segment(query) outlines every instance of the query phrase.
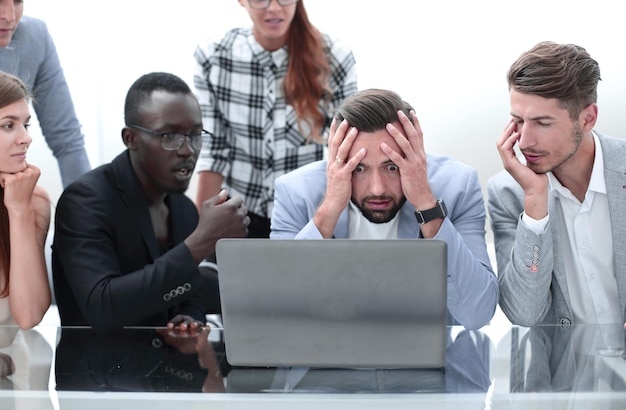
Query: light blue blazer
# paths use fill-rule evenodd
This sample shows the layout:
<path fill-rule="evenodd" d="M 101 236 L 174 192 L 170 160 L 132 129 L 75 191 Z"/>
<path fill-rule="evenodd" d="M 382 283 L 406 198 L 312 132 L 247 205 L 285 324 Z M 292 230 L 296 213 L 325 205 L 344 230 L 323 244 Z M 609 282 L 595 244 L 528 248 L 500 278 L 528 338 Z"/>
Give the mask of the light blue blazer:
<path fill-rule="evenodd" d="M 33 107 L 47 143 L 58 162 L 63 185 L 64 187 L 91 168 L 86 152 L 81 126 L 76 116 L 69 89 L 52 39 L 44 21 L 23 15 L 9 45 L 0 48 L 0 70 L 21 78 L 33 96 Z"/>
<path fill-rule="evenodd" d="M 435 238 L 446 241 L 448 248 L 448 280 L 447 299 L 449 324 L 460 324 L 469 329 L 480 328 L 491 320 L 498 302 L 499 294 L 496 278 L 490 263 L 485 240 L 485 227 L 486 215 L 484 201 L 476 170 L 456 160 L 441 156 L 428 155 L 428 178 L 435 197 L 444 199 L 448 210 L 448 215 Z M 324 198 L 326 187 L 326 161 L 317 161 L 295 170 L 276 179 L 270 238 L 275 239 L 323 239 L 312 220 L 315 211 Z M 420 230 L 415 214 L 415 208 L 407 201 L 400 212 L 399 239 L 420 239 Z M 348 238 L 349 224 L 349 207 L 345 208 L 339 219 L 334 233 L 335 239 Z"/>

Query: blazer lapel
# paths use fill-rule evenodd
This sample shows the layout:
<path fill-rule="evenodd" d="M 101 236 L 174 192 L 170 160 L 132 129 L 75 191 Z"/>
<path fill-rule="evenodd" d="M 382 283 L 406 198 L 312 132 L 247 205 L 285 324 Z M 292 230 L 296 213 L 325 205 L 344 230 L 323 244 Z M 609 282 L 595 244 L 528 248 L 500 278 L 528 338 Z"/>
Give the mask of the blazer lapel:
<path fill-rule="evenodd" d="M 341 213 L 334 231 L 334 237 L 337 239 L 347 239 L 349 234 L 349 205 Z"/>
<path fill-rule="evenodd" d="M 148 249 L 153 260 L 159 256 L 159 249 L 150 217 L 148 209 L 148 205 L 142 188 L 130 162 L 128 151 L 125 151 L 113 160 L 112 164 L 118 188 L 122 194 L 121 196 L 129 212 L 133 215 L 136 222 L 142 234 L 143 239 Z"/>
<path fill-rule="evenodd" d="M 398 231 L 398 239 L 413 239 L 417 238 L 420 232 L 419 227 L 415 213 L 415 208 L 407 201 L 403 206 L 400 211 L 400 217 Z"/>
<path fill-rule="evenodd" d="M 552 239 L 554 260 L 553 271 L 557 282 L 564 296 L 567 306 L 571 306 L 571 303 L 567 281 L 567 277 L 565 269 L 565 263 L 559 242 L 562 240 L 560 227 L 564 225 L 563 216 L 558 198 L 550 194 L 549 201 L 550 228 L 552 232 Z"/>
<path fill-rule="evenodd" d="M 626 148 L 622 142 L 616 144 L 611 140 L 597 133 L 603 150 L 605 173 L 605 178 L 612 231 L 614 270 L 622 312 L 626 315 L 626 253 L 623 245 L 626 243 L 626 166 L 623 159 L 626 158 Z"/>
<path fill-rule="evenodd" d="M 198 215 L 195 211 L 195 207 L 185 206 L 186 196 L 185 194 L 170 194 L 165 198 L 169 211 L 169 228 L 171 243 L 177 244 L 183 241 L 198 224 Z"/>

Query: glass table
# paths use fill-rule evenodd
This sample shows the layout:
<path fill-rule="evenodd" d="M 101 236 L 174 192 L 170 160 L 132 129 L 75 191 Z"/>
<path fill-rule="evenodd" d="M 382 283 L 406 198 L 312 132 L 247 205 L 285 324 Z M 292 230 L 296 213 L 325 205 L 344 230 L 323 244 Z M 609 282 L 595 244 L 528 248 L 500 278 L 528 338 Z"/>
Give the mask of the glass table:
<path fill-rule="evenodd" d="M 578 326 L 509 327 L 505 332 L 487 326 L 477 331 L 468 331 L 460 327 L 449 327 L 445 367 L 434 369 L 353 369 L 295 367 L 233 367 L 228 362 L 222 329 L 215 328 L 191 337 L 152 328 L 128 328 L 106 335 L 95 333 L 88 328 L 67 328 L 40 326 L 32 330 L 22 330 L 12 327 L 0 327 L 0 409 L 158 409 L 182 408 L 257 409 L 400 409 L 430 408 L 496 409 L 559 408 L 576 409 L 603 408 L 626 409 L 626 363 L 624 359 L 624 329 L 620 326 Z"/>

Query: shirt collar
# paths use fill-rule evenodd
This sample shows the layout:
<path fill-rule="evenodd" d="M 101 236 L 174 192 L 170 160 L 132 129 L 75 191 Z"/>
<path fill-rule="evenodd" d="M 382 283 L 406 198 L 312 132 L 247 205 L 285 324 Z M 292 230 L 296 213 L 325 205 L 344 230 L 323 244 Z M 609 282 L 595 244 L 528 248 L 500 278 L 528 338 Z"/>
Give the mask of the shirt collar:
<path fill-rule="evenodd" d="M 279 49 L 271 52 L 262 47 L 258 42 L 254 36 L 253 28 L 250 28 L 247 33 L 247 41 L 254 56 L 260 60 L 262 60 L 267 56 L 271 58 L 276 67 L 280 67 L 287 58 L 287 46 L 282 47 Z"/>

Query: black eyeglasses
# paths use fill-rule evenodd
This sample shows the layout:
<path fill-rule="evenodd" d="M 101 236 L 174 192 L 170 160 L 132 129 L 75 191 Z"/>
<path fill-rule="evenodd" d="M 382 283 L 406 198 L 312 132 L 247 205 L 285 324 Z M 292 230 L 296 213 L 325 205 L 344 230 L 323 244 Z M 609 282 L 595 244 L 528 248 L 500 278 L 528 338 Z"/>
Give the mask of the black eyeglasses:
<path fill-rule="evenodd" d="M 257 9 L 265 9 L 269 7 L 272 0 L 248 0 L 249 3 L 252 8 Z M 293 4 L 297 2 L 299 0 L 276 0 L 279 5 L 284 6 L 288 6 Z"/>
<path fill-rule="evenodd" d="M 214 134 L 202 129 L 201 133 L 188 135 L 189 134 L 169 133 L 160 133 L 150 129 L 135 125 L 131 125 L 128 127 L 144 132 L 153 136 L 161 138 L 161 146 L 164 150 L 173 151 L 179 150 L 182 146 L 186 139 L 189 139 L 191 147 L 196 151 L 201 149 L 204 136 L 205 137 L 210 137 Z"/>

